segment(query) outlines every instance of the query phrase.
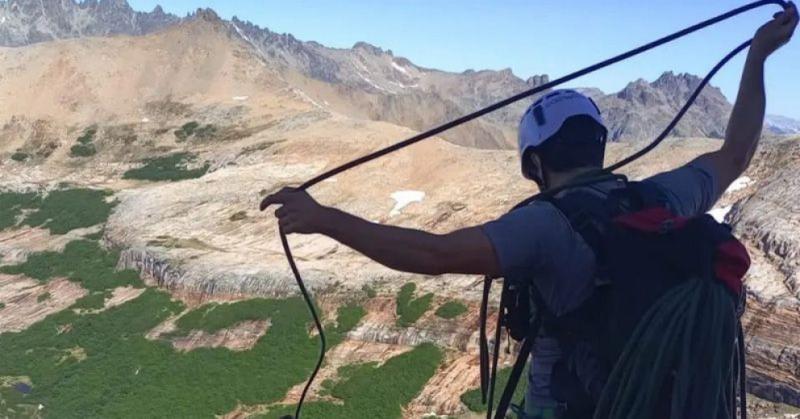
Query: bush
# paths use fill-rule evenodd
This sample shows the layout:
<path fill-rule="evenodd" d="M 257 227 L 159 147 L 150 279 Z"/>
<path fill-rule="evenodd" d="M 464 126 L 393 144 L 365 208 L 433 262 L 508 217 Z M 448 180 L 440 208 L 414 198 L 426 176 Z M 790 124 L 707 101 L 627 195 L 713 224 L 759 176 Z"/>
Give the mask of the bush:
<path fill-rule="evenodd" d="M 110 290 L 106 290 L 104 291 L 99 291 L 91 293 L 81 298 L 74 303 L 70 308 L 73 309 L 98 310 L 104 308 L 106 299 L 110 298 L 112 294 Z"/>
<path fill-rule="evenodd" d="M 414 283 L 406 283 L 401 289 L 396 300 L 397 304 L 396 313 L 398 316 L 397 324 L 402 327 L 406 327 L 410 326 L 418 320 L 430 307 L 431 302 L 433 298 L 433 294 L 429 293 L 416 299 L 412 299 L 416 286 Z"/>
<path fill-rule="evenodd" d="M 342 403 L 320 402 L 312 402 L 304 405 L 304 416 L 311 418 L 341 419 L 362 418 L 401 418 L 403 414 L 403 407 L 413 400 L 428 380 L 432 377 L 443 358 L 442 353 L 437 347 L 431 344 L 423 344 L 406 353 L 393 357 L 380 366 L 375 363 L 342 366 L 338 371 L 339 381 L 335 383 L 325 383 L 331 396 L 342 401 Z M 264 418 L 275 419 L 294 412 L 294 406 L 285 406 L 265 415 Z"/>
<path fill-rule="evenodd" d="M 38 296 L 37 297 L 37 302 L 40 303 L 45 301 L 51 298 L 51 294 L 48 292 L 44 292 L 46 293 L 41 294 Z"/>
<path fill-rule="evenodd" d="M 37 210 L 26 217 L 24 224 L 34 227 L 48 228 L 52 234 L 64 234 L 75 229 L 89 227 L 106 222 L 115 204 L 106 202 L 106 198 L 111 195 L 107 191 L 91 189 L 68 189 L 51 191 L 39 204 Z"/>
<path fill-rule="evenodd" d="M 81 136 L 77 140 L 78 143 L 84 145 L 88 145 L 92 143 L 94 139 L 97 132 L 97 126 L 92 126 L 87 128 Z"/>
<path fill-rule="evenodd" d="M 436 310 L 435 315 L 441 318 L 448 319 L 452 319 L 459 316 L 467 311 L 467 307 L 463 304 L 459 302 L 455 301 L 449 301 L 441 306 Z"/>
<path fill-rule="evenodd" d="M 29 154 L 22 152 L 14 152 L 16 153 L 12 154 L 11 159 L 18 162 L 23 162 L 27 160 L 30 156 Z"/>
<path fill-rule="evenodd" d="M 185 124 L 179 129 L 173 132 L 179 143 L 186 140 L 193 135 L 195 130 L 199 127 L 199 123 L 198 124 L 195 120 Z"/>
<path fill-rule="evenodd" d="M 485 412 L 488 408 L 482 401 L 481 392 L 480 388 L 475 388 L 463 393 L 460 398 L 470 411 L 477 412 Z M 493 402 L 493 411 L 495 410 L 499 401 L 502 392 L 505 388 L 511 372 L 511 368 L 504 368 L 499 371 L 497 377 L 497 389 Z M 514 393 L 512 400 L 518 400 L 522 399 L 525 393 L 528 373 L 527 372 L 528 366 L 522 374 Z"/>
<path fill-rule="evenodd" d="M 362 290 L 366 295 L 369 298 L 375 298 L 377 295 L 376 291 L 371 287 L 368 285 L 363 285 Z"/>
<path fill-rule="evenodd" d="M 337 324 L 336 331 L 340 333 L 346 333 L 354 328 L 365 315 L 366 311 L 360 305 L 350 304 L 338 308 L 337 313 Z"/>
<path fill-rule="evenodd" d="M 56 252 L 48 251 L 31 254 L 23 264 L 0 267 L 0 272 L 13 275 L 22 274 L 45 283 L 55 277 L 65 277 L 71 281 L 81 283 L 83 287 L 93 291 L 101 291 L 127 285 L 142 286 L 137 272 L 132 270 L 116 271 L 116 266 L 119 256 L 119 252 L 104 250 L 96 241 L 78 240 L 67 244 L 63 252 Z"/>
<path fill-rule="evenodd" d="M 93 144 L 86 144 L 88 145 L 80 144 L 76 144 L 71 147 L 70 152 L 71 157 L 89 157 L 94 155 L 98 152 Z"/>
<path fill-rule="evenodd" d="M 0 192 L 0 230 L 16 226 L 19 218 L 23 210 L 35 208 L 41 203 L 41 195 L 34 193 Z"/>
<path fill-rule="evenodd" d="M 124 179 L 131 179 L 155 181 L 175 181 L 198 178 L 203 176 L 211 166 L 207 163 L 202 167 L 195 169 L 187 169 L 187 164 L 195 160 L 196 156 L 183 152 L 156 158 L 143 160 L 144 166 L 139 168 L 128 170 L 123 176 Z"/>

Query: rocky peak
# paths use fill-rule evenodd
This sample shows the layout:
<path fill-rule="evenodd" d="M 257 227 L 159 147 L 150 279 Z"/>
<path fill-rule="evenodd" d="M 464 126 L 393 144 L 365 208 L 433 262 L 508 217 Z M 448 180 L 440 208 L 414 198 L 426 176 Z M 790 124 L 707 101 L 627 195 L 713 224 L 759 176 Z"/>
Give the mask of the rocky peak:
<path fill-rule="evenodd" d="M 361 50 L 373 55 L 384 55 L 384 50 L 378 47 L 363 41 L 359 41 L 351 48 L 354 50 Z"/>
<path fill-rule="evenodd" d="M 156 31 L 181 21 L 177 16 L 164 13 L 160 7 L 148 13 L 134 11 L 125 0 L 89 0 L 81 2 L 76 0 L 12 0 L 7 2 L 0 1 L 0 14 L 4 23 L 0 26 L 0 46 L 22 46 L 34 43 L 85 36 L 102 36 L 123 34 L 128 35 L 142 35 Z"/>
<path fill-rule="evenodd" d="M 212 23 L 218 24 L 219 23 L 223 23 L 223 20 L 219 16 L 213 9 L 209 8 L 198 8 L 192 16 L 197 19 L 206 21 Z"/>

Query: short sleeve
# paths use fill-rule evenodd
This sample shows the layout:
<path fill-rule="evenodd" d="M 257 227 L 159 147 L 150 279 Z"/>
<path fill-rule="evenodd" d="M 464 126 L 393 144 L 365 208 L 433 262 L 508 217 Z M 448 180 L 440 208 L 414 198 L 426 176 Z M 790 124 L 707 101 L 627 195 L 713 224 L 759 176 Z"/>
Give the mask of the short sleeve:
<path fill-rule="evenodd" d="M 656 175 L 646 180 L 658 185 L 672 211 L 679 215 L 689 217 L 705 213 L 713 207 L 720 195 L 718 183 L 713 171 L 701 162 L 694 162 L 674 170 Z"/>
<path fill-rule="evenodd" d="M 513 211 L 483 226 L 483 230 L 493 245 L 503 276 L 508 279 L 521 280 L 532 280 L 539 290 L 543 298 L 553 312 L 560 314 L 576 307 L 591 294 L 593 287 L 594 256 L 590 249 L 572 228 L 566 218 L 551 204 L 544 202 L 537 202 Z"/>

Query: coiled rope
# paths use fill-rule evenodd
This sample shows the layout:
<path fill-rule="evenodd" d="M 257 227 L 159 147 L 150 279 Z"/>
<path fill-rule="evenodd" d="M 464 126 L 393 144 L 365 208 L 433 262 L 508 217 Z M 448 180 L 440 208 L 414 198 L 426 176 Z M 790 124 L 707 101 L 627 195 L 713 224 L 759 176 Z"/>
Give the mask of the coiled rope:
<path fill-rule="evenodd" d="M 759 0 L 737 8 L 621 54 L 544 84 L 522 92 L 503 100 L 438 126 L 407 139 L 344 164 L 310 179 L 298 187 L 297 191 L 304 191 L 322 181 L 355 167 L 437 135 L 443 132 L 521 100 L 632 57 L 733 17 L 751 10 L 771 4 L 780 6 L 785 10 L 789 4 L 783 0 Z M 305 386 L 295 412 L 294 419 L 300 419 L 303 404 L 309 389 L 323 362 L 326 349 L 326 340 L 321 322 L 294 260 L 286 235 L 283 230 L 279 229 L 280 238 L 288 262 L 303 297 L 311 314 L 320 337 L 320 353 L 316 365 Z M 680 120 L 714 74 L 732 58 L 751 44 L 752 38 L 736 48 L 717 64 L 701 83 L 681 110 L 657 139 L 638 152 L 606 169 L 608 171 L 616 170 L 640 158 L 659 145 Z M 265 210 L 267 206 L 262 202 L 260 209 Z"/>

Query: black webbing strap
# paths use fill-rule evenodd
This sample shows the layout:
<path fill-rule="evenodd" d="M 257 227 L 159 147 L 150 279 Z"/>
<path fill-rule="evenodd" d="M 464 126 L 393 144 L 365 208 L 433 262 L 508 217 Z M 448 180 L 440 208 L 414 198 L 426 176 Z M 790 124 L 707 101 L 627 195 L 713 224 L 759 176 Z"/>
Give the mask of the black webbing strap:
<path fill-rule="evenodd" d="M 505 308 L 505 302 L 506 290 L 508 282 L 504 280 L 503 285 L 503 292 L 501 292 L 500 300 L 495 332 L 494 350 L 490 372 L 491 377 L 487 403 L 487 419 L 491 419 L 492 408 L 494 400 L 494 395 L 496 387 L 497 375 L 501 341 L 501 335 L 504 324 Z"/>
<path fill-rule="evenodd" d="M 542 317 L 538 308 L 533 323 L 530 335 L 523 341 L 505 388 L 501 397 L 498 403 L 495 419 L 503 419 L 511 403 L 515 391 L 532 349 L 542 322 Z"/>
<path fill-rule="evenodd" d="M 479 340 L 480 379 L 481 395 L 483 404 L 487 403 L 487 393 L 489 389 L 489 377 L 490 373 L 489 366 L 488 340 L 486 334 L 486 329 L 488 305 L 489 296 L 493 279 L 485 275 L 484 279 L 482 300 L 480 308 L 479 321 L 480 325 Z"/>

